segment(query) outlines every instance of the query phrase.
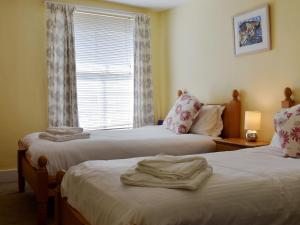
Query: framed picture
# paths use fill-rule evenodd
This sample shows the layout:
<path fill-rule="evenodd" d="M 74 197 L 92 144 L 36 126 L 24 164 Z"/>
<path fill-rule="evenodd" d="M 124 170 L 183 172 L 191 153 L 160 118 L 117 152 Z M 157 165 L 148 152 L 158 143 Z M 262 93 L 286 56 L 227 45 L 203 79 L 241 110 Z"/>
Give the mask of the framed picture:
<path fill-rule="evenodd" d="M 234 16 L 233 20 L 234 26 L 235 48 L 235 54 L 238 55 L 256 52 L 258 51 L 269 50 L 271 49 L 270 38 L 270 34 L 269 11 L 269 5 L 265 5 L 261 7 L 254 10 L 250 11 Z"/>

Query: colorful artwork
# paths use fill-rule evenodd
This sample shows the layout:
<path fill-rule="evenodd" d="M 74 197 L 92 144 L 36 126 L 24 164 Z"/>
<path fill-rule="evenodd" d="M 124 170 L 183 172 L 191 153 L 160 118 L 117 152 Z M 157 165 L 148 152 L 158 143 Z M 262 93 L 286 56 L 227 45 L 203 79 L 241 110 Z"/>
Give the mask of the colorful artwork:
<path fill-rule="evenodd" d="M 270 35 L 269 31 L 270 27 L 269 20 L 269 7 L 267 4 L 254 10 L 248 11 L 244 13 L 234 16 L 234 26 L 235 54 L 238 55 L 252 53 L 258 51 L 269 50 L 271 49 L 270 40 Z"/>
<path fill-rule="evenodd" d="M 261 16 L 257 16 L 241 22 L 239 22 L 239 38 L 240 36 L 239 43 L 240 47 L 261 43 L 263 40 L 262 33 L 261 20 Z"/>

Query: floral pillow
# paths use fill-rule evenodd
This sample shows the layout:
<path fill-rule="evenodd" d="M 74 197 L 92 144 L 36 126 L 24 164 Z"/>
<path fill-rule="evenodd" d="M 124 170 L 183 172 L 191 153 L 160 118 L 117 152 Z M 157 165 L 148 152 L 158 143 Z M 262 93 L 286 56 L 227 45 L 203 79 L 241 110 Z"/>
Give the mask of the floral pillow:
<path fill-rule="evenodd" d="M 191 127 L 194 120 L 198 115 L 202 105 L 197 98 L 187 93 L 183 93 L 177 100 L 164 121 L 163 125 L 167 128 L 178 134 L 183 134 L 188 133 L 188 132 Z"/>
<path fill-rule="evenodd" d="M 285 109 L 275 114 L 274 121 L 276 133 L 278 134 L 280 141 L 281 146 L 283 149 L 286 156 L 297 158 L 300 158 L 300 105 L 297 105 L 293 107 L 288 109 Z"/>

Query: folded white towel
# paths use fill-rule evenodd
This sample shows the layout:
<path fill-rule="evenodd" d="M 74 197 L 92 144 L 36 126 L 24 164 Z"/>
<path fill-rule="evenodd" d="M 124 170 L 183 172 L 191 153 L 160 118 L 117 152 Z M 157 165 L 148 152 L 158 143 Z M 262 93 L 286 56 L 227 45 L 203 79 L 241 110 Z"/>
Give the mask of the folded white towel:
<path fill-rule="evenodd" d="M 90 137 L 90 134 L 86 132 L 78 133 L 79 134 L 62 135 L 54 135 L 46 132 L 42 132 L 39 134 L 39 138 L 55 142 L 61 142 L 73 140 L 78 139 L 86 139 Z"/>
<path fill-rule="evenodd" d="M 49 127 L 45 132 L 55 135 L 65 135 L 78 134 L 83 132 L 83 128 L 77 127 L 68 127 L 62 126 L 64 127 Z"/>
<path fill-rule="evenodd" d="M 163 179 L 186 179 L 192 176 L 196 171 L 202 171 L 207 168 L 207 161 L 204 157 L 198 156 L 177 156 L 161 155 L 157 155 L 157 156 L 146 159 L 139 162 L 136 168 L 139 172 L 143 172 Z"/>
<path fill-rule="evenodd" d="M 186 179 L 180 179 L 176 180 L 172 179 L 173 180 L 167 179 L 163 179 L 149 175 L 151 174 L 142 173 L 134 169 L 131 169 L 121 175 L 120 180 L 125 184 L 134 186 L 149 187 L 160 187 L 173 189 L 177 189 L 196 190 L 200 187 L 204 180 L 211 175 L 213 171 L 212 167 L 208 166 L 207 167 L 207 168 L 202 171 L 198 171 L 193 174 L 190 178 Z"/>

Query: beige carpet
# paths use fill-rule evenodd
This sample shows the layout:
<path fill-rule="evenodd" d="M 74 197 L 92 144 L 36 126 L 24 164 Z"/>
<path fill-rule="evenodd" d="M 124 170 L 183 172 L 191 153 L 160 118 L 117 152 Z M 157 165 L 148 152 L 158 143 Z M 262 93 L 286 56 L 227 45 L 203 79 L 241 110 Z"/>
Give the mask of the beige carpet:
<path fill-rule="evenodd" d="M 14 171 L 0 175 L 0 225 L 36 225 L 36 211 L 35 198 L 34 194 L 30 190 L 27 184 L 25 193 L 17 193 L 17 175 L 15 171 Z M 49 224 L 53 223 L 53 203 L 49 206 L 52 210 L 50 208 L 49 212 L 52 216 L 49 216 Z"/>

